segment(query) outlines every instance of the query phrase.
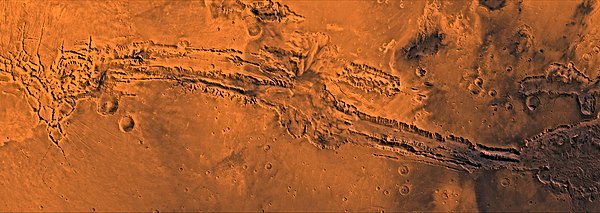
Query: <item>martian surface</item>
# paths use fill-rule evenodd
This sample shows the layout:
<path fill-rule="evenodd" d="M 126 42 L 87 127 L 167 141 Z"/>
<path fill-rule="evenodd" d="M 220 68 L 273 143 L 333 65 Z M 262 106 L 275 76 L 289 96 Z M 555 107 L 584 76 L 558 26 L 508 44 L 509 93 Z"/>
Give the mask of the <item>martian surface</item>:
<path fill-rule="evenodd" d="M 80 1 L 2 0 L 0 12 L 0 211 L 30 212 L 417 212 L 525 212 L 600 212 L 600 126 L 596 96 L 600 96 L 600 3 L 595 0 L 285 0 Z"/>

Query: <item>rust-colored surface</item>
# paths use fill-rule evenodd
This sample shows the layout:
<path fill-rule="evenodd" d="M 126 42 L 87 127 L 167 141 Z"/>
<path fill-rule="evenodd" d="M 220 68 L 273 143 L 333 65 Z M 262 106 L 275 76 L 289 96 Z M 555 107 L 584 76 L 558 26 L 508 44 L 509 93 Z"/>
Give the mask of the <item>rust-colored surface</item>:
<path fill-rule="evenodd" d="M 596 107 L 600 86 L 598 78 L 600 64 L 599 3 L 594 0 L 553 1 L 521 0 L 466 0 L 462 1 L 411 0 L 341 1 L 208 0 L 196 1 L 0 1 L 0 211 L 54 212 L 64 211 L 386 211 L 600 211 L 600 123 Z"/>

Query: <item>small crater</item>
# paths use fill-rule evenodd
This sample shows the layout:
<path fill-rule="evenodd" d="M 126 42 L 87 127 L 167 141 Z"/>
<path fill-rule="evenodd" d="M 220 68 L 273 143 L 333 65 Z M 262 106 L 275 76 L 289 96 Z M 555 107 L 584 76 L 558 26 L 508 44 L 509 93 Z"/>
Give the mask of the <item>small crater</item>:
<path fill-rule="evenodd" d="M 554 140 L 550 140 L 555 143 L 552 144 L 555 144 L 559 146 L 561 146 L 565 144 L 565 143 L 569 143 L 570 141 L 568 137 L 567 139 L 567 136 L 563 134 L 558 134 L 556 138 Z"/>
<path fill-rule="evenodd" d="M 402 175 L 407 175 L 409 172 L 409 168 L 407 166 L 403 165 L 398 168 L 398 173 Z"/>
<path fill-rule="evenodd" d="M 270 163 L 266 163 L 268 164 L 265 164 L 264 168 L 267 170 L 273 169 L 272 168 L 272 164 Z"/>
<path fill-rule="evenodd" d="M 400 194 L 405 195 L 409 194 L 410 193 L 410 189 L 409 186 L 405 185 L 401 186 L 399 190 Z"/>
<path fill-rule="evenodd" d="M 500 182 L 501 186 L 504 187 L 508 187 L 510 184 L 510 179 L 506 178 L 503 178 Z"/>
<path fill-rule="evenodd" d="M 513 105 L 509 102 L 508 102 L 504 103 L 504 105 L 505 109 L 509 111 L 513 109 Z"/>
<path fill-rule="evenodd" d="M 481 88 L 483 85 L 483 79 L 480 78 L 476 78 L 473 83 L 479 87 Z"/>
<path fill-rule="evenodd" d="M 420 67 L 418 67 L 415 71 L 415 72 L 418 77 L 423 77 L 425 76 L 427 72 L 424 68 Z"/>
<path fill-rule="evenodd" d="M 247 32 L 250 37 L 259 37 L 261 35 L 262 31 L 261 27 L 256 23 L 252 23 L 247 25 Z"/>
<path fill-rule="evenodd" d="M 479 87 L 474 84 L 469 84 L 468 86 L 468 90 L 469 90 L 471 94 L 476 95 L 478 95 L 480 92 L 480 87 Z"/>
<path fill-rule="evenodd" d="M 491 11 L 498 10 L 506 6 L 506 1 L 504 0 L 480 0 L 479 3 L 480 5 L 485 7 Z"/>
<path fill-rule="evenodd" d="M 526 99 L 526 105 L 529 110 L 532 111 L 536 110 L 539 107 L 540 103 L 540 99 L 536 96 L 528 96 Z"/>
<path fill-rule="evenodd" d="M 115 114 L 119 107 L 118 100 L 115 99 L 117 98 L 110 98 L 112 99 L 108 99 L 100 100 L 98 104 L 98 110 L 97 108 L 98 113 L 102 114 L 103 115 L 111 115 Z"/>
<path fill-rule="evenodd" d="M 123 116 L 119 121 L 119 126 L 121 131 L 126 132 L 131 132 L 133 129 L 135 125 L 135 122 L 131 116 Z"/>

